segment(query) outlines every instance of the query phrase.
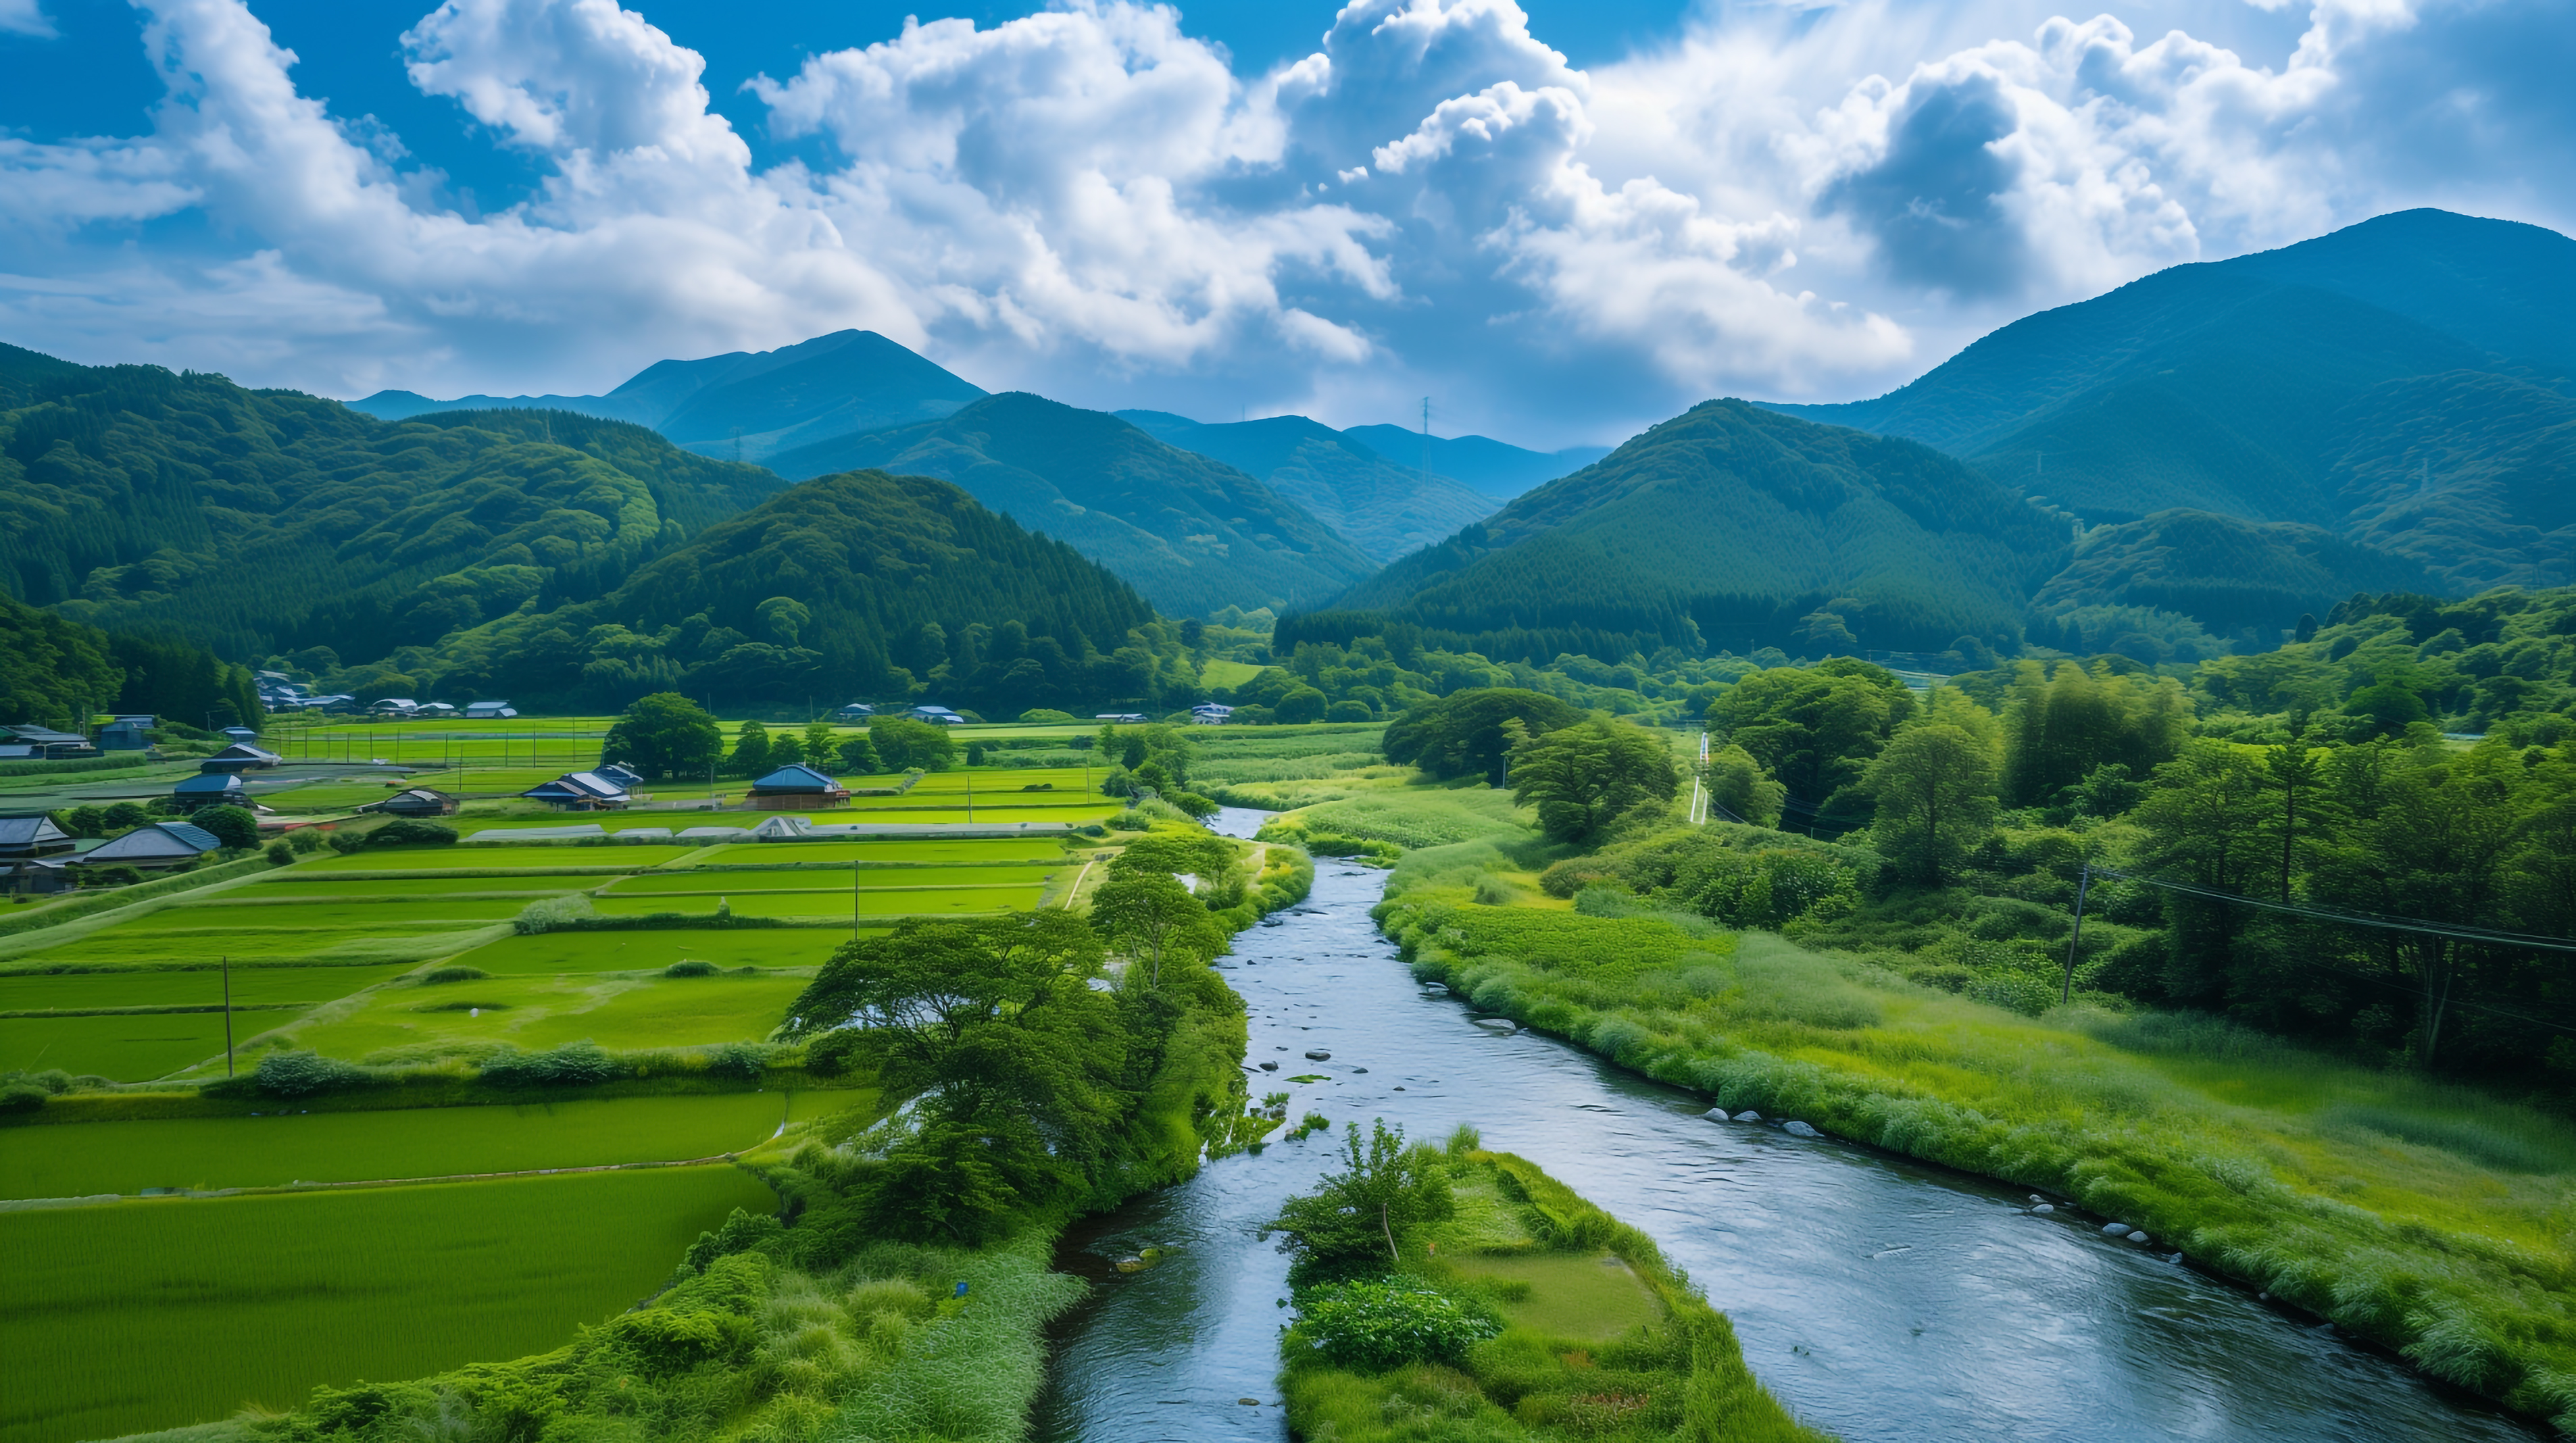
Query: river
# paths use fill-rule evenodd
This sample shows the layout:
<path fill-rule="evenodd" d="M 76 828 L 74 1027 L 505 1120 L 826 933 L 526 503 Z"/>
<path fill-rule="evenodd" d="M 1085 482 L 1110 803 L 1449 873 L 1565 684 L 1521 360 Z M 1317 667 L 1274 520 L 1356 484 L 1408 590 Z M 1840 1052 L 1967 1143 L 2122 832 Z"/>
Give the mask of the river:
<path fill-rule="evenodd" d="M 2104 1238 L 2082 1218 L 2031 1214 L 2027 1193 L 1833 1140 L 1800 1141 L 1773 1128 L 1707 1121 L 1700 1097 L 1633 1076 L 1563 1042 L 1478 1024 L 1470 1008 L 1420 987 L 1368 919 L 1385 874 L 1323 859 L 1308 903 L 1241 935 L 1221 967 L 1250 1007 L 1250 1062 L 1277 1061 L 1252 1087 L 1293 1093 L 1291 1118 L 1320 1110 L 1338 1125 L 1379 1116 L 1435 1143 L 1462 1121 L 1479 1127 L 1487 1146 L 1523 1154 L 1652 1237 L 1732 1318 L 1754 1372 L 1805 1421 L 1847 1439 L 1905 1443 L 2169 1440 L 2524 1443 L 2547 1434 L 2186 1266 Z M 1062 1323 L 1036 1432 L 1053 1443 L 1287 1438 L 1275 1377 L 1286 1260 L 1254 1236 L 1257 1224 L 1334 1162 L 1335 1137 L 1320 1136 L 1210 1163 L 1190 1182 L 1145 1196 L 1068 1234 L 1058 1264 L 1095 1281 L 1094 1295 Z M 1149 1245 L 1175 1250 L 1157 1268 L 1122 1276 L 1111 1261 Z M 1218 829 L 1248 836 L 1263 814 L 1228 808 Z"/>

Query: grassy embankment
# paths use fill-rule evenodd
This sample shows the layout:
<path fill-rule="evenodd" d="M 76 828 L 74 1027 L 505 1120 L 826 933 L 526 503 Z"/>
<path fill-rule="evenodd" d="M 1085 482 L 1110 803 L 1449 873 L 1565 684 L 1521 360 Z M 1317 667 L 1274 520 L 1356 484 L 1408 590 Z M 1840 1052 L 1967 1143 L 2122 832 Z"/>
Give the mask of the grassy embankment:
<path fill-rule="evenodd" d="M 1283 1392 L 1295 1434 L 1345 1443 L 1442 1438 L 1507 1441 L 1549 1437 L 1679 1439 L 1697 1443 L 1824 1443 L 1826 1436 L 1799 1425 L 1746 1368 L 1730 1324 L 1661 1254 L 1651 1239 L 1600 1210 L 1523 1158 L 1454 1146 L 1449 1158 L 1456 1215 L 1431 1233 L 1432 1255 L 1407 1267 L 1436 1288 L 1484 1305 L 1503 1326 L 1453 1366 L 1427 1361 L 1375 1372 L 1336 1366 L 1316 1347 L 1309 1326 L 1293 1327 L 1283 1340 Z"/>
<path fill-rule="evenodd" d="M 1379 917 L 1420 974 L 1495 1012 L 1584 1045 L 1636 1071 L 1708 1094 L 1721 1107 L 1795 1119 L 1898 1152 L 2034 1188 L 2150 1233 L 2162 1245 L 2395 1350 L 2432 1375 L 2576 1428 L 2576 1126 L 2472 1091 L 2338 1063 L 2212 1019 L 2060 1007 L 2037 1019 L 1910 982 L 1862 958 L 1814 953 L 1770 934 L 1729 935 L 1687 914 L 1585 915 L 1536 894 L 1514 859 L 1540 861 L 1528 843 L 1505 840 L 1415 852 L 1398 865 Z"/>

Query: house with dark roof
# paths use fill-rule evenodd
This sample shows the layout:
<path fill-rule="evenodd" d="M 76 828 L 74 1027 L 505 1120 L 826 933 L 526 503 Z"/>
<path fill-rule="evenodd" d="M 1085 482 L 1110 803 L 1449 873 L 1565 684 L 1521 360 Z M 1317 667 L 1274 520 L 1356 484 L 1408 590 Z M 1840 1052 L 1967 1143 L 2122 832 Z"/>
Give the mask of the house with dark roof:
<path fill-rule="evenodd" d="M 172 797 L 178 804 L 191 810 L 202 806 L 218 804 L 247 805 L 247 793 L 239 775 L 230 771 L 202 772 L 179 783 L 172 790 Z"/>
<path fill-rule="evenodd" d="M 0 894 L 17 896 L 53 894 L 71 887 L 69 871 L 72 859 L 64 857 L 42 859 L 26 858 L 0 862 Z"/>
<path fill-rule="evenodd" d="M 245 726 L 233 726 L 220 729 L 220 733 L 232 743 L 241 744 L 255 743 L 260 735 L 256 730 Z"/>
<path fill-rule="evenodd" d="M 118 715 L 102 728 L 96 744 L 101 751 L 143 751 L 150 747 L 148 732 L 158 720 L 149 714 Z"/>
<path fill-rule="evenodd" d="M 246 742 L 238 742 L 200 762 L 201 773 L 234 772 L 270 769 L 281 765 L 283 760 L 279 755 Z"/>
<path fill-rule="evenodd" d="M 358 807 L 359 812 L 374 812 L 405 817 L 427 817 L 456 815 L 460 798 L 429 788 L 407 788 L 381 801 Z"/>
<path fill-rule="evenodd" d="M 814 768 L 801 764 L 789 764 L 752 781 L 748 794 L 755 805 L 783 809 L 816 809 L 837 806 L 848 800 L 850 793 L 834 779 Z"/>
<path fill-rule="evenodd" d="M 621 764 L 609 763 L 596 768 L 594 774 L 629 790 L 641 785 L 645 779 L 643 775 Z"/>
<path fill-rule="evenodd" d="M 0 729 L 9 738 L 30 748 L 32 756 L 48 759 L 58 759 L 96 755 L 96 750 L 86 736 L 37 725 L 21 724 Z"/>
<path fill-rule="evenodd" d="M 184 822 L 161 822 L 142 827 L 102 844 L 78 859 L 85 865 L 119 865 L 146 868 L 164 867 L 194 860 L 221 847 L 219 839 L 203 829 Z"/>
<path fill-rule="evenodd" d="M 629 795 L 627 788 L 595 772 L 579 772 L 567 774 L 522 793 L 522 797 L 543 802 L 564 810 L 599 810 L 622 809 L 628 805 Z"/>
<path fill-rule="evenodd" d="M 69 852 L 74 849 L 74 840 L 45 814 L 0 818 L 0 859 L 27 859 Z"/>

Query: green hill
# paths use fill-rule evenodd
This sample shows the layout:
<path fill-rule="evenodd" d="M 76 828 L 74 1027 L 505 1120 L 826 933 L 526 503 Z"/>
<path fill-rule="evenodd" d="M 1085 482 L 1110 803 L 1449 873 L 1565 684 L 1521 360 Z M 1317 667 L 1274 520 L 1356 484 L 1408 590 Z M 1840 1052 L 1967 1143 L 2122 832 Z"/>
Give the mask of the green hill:
<path fill-rule="evenodd" d="M 1420 433 L 1401 426 L 1374 424 L 1349 428 L 1341 433 L 1399 464 L 1427 465 L 1435 475 L 1449 477 L 1484 495 L 1503 501 L 1515 497 L 1535 486 L 1569 474 L 1609 454 L 1610 447 L 1573 446 L 1553 452 L 1536 452 L 1478 435 L 1424 438 Z"/>
<path fill-rule="evenodd" d="M 236 658 L 319 644 L 357 660 L 436 637 L 532 599 L 597 596 L 654 553 L 778 490 L 771 472 L 694 456 L 637 426 L 548 411 L 448 413 L 431 422 L 384 423 L 327 400 L 146 366 L 78 367 L 12 348 L 0 363 L 0 588 L 108 631 L 174 631 Z"/>
<path fill-rule="evenodd" d="M 770 463 L 791 480 L 867 466 L 952 480 L 984 505 L 1069 543 L 1127 580 L 1156 605 L 1173 615 L 1201 615 L 1230 605 L 1284 609 L 1338 593 L 1374 570 L 1374 564 L 1316 518 L 1243 471 L 1161 441 L 1116 416 L 1077 409 L 1023 393 L 1005 393 L 978 402 L 940 420 L 832 440 L 774 456 Z"/>
<path fill-rule="evenodd" d="M 1168 413 L 1130 410 L 1115 414 L 1171 445 L 1215 459 L 1255 477 L 1326 524 L 1364 554 L 1382 564 L 1443 539 L 1495 510 L 1496 501 L 1446 477 L 1400 466 L 1348 436 L 1302 416 L 1281 416 L 1236 423 L 1203 424 Z"/>
<path fill-rule="evenodd" d="M 534 409 L 562 410 L 647 425 L 679 444 L 705 454 L 752 461 L 817 440 L 945 416 L 987 393 L 899 344 L 872 331 L 843 330 L 773 351 L 656 362 L 604 396 L 468 397 L 442 402 L 405 391 L 385 391 L 349 404 L 384 419 L 403 419 L 443 410 Z"/>
<path fill-rule="evenodd" d="M 2451 589 L 2515 580 L 2566 557 L 2548 487 L 2486 483 L 2485 477 L 2532 472 L 2558 446 L 2541 435 L 2563 422 L 2544 399 L 2576 373 L 2576 240 L 2538 227 L 2423 210 L 2387 215 L 2299 245 L 2222 262 L 2174 267 L 2092 300 L 2029 317 L 1992 333 L 1912 384 L 1869 402 L 1774 407 L 1787 414 L 1919 440 L 1967 459 L 2004 483 L 2099 523 L 2185 506 L 2263 521 L 2305 522 L 2427 561 Z M 2400 471 L 2438 494 L 2446 472 L 2475 487 L 2430 506 L 2401 505 Z M 2472 392 L 2478 419 L 2463 429 L 2446 409 Z"/>
<path fill-rule="evenodd" d="M 1710 401 L 1635 438 L 1590 467 L 1531 492 L 1439 546 L 1397 562 L 1334 604 L 1423 628 L 1427 640 L 1500 658 L 1545 660 L 1563 650 L 1612 659 L 1669 646 L 1747 651 L 1766 644 L 1814 654 L 1846 645 L 1938 651 L 1960 636 L 2017 640 L 2028 592 L 2056 570 L 2072 528 L 1957 461 L 1915 442 L 1804 422 L 1736 400 Z M 1304 634 L 1283 621 L 1282 642 Z"/>
<path fill-rule="evenodd" d="M 2355 591 L 2423 593 L 2442 589 L 2422 563 L 2297 523 L 2255 523 L 2202 511 L 2170 510 L 2136 521 L 2092 528 L 2077 542 L 2066 565 L 2035 593 L 2034 608 L 2045 617 L 2088 606 L 2142 607 L 2190 616 L 2210 632 L 2223 636 L 2250 630 L 2267 647 L 2303 613 L 2322 617 Z"/>
<path fill-rule="evenodd" d="M 1153 611 L 1128 585 L 1061 542 L 1034 535 L 942 480 L 862 470 L 798 484 L 641 566 L 606 596 L 550 608 L 529 607 L 397 658 L 424 691 L 527 697 L 587 705 L 620 705 L 646 692 L 677 688 L 695 695 L 758 701 L 898 695 L 918 680 L 954 705 L 1005 696 L 1016 707 L 1145 695 L 1154 681 L 1156 657 L 1130 643 L 1129 630 L 1153 621 Z"/>

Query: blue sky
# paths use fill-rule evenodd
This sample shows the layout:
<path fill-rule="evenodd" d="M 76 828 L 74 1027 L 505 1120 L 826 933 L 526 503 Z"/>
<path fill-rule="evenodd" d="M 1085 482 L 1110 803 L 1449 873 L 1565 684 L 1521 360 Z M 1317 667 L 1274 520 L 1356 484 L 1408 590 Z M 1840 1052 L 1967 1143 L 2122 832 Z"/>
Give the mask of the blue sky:
<path fill-rule="evenodd" d="M 335 395 L 603 390 L 656 358 L 775 346 L 846 325 L 879 329 L 986 386 L 1211 416 L 1302 411 L 1339 424 L 1402 419 L 1429 393 L 1439 425 L 1543 445 L 1614 440 L 1712 394 L 1840 400 L 1897 385 L 1998 323 L 2165 267 L 2288 243 L 2404 205 L 2431 204 L 2570 228 L 2576 0 L 2159 0 L 2098 13 L 2014 0 L 1686 5 L 1664 0 L 1357 0 L 1352 4 L 950 6 L 535 0 L 328 4 L 299 0 L 0 0 L 0 339 L 89 362 L 148 360 Z"/>

